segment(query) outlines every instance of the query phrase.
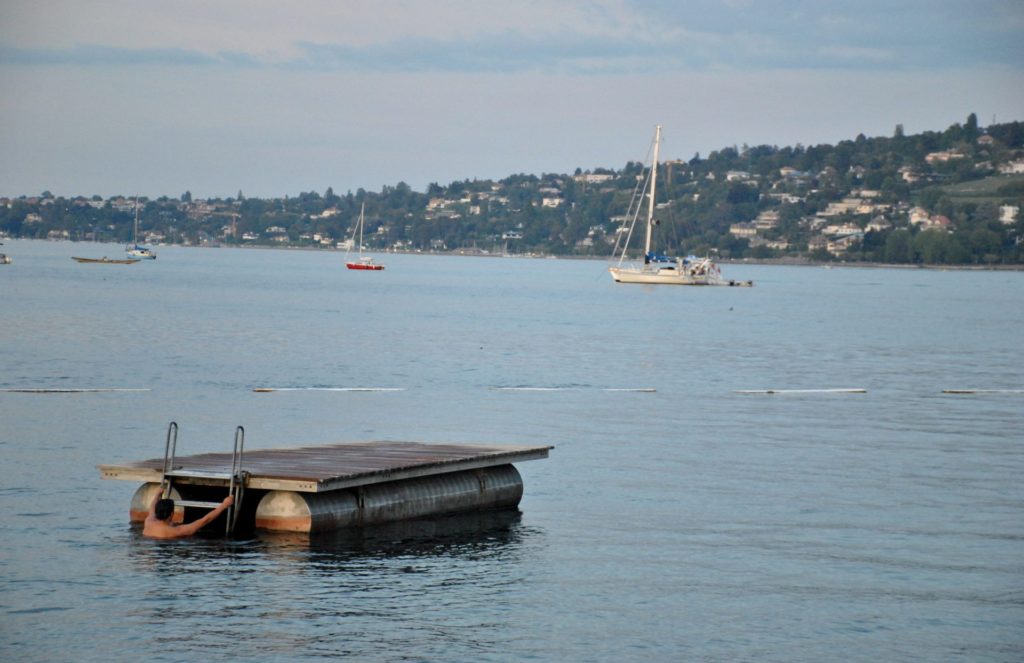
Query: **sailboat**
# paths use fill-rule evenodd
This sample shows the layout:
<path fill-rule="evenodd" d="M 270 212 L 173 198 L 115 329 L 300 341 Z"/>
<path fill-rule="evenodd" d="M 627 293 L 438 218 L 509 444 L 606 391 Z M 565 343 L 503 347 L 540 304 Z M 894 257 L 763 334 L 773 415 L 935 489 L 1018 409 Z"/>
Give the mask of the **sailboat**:
<path fill-rule="evenodd" d="M 384 269 L 384 265 L 375 263 L 371 256 L 363 256 L 363 236 L 364 218 L 365 202 L 361 206 L 360 215 L 356 226 L 353 230 L 353 237 L 352 241 L 355 242 L 358 233 L 358 242 L 359 256 L 358 261 L 348 261 L 348 252 L 346 252 L 346 267 L 351 270 L 359 270 L 380 271 Z"/>
<path fill-rule="evenodd" d="M 156 259 L 156 254 L 151 249 L 138 245 L 139 210 L 138 197 L 136 197 L 135 206 L 135 216 L 132 243 L 125 248 L 127 255 L 132 258 L 139 259 Z"/>
<path fill-rule="evenodd" d="M 72 256 L 72 259 L 79 263 L 98 264 L 134 264 L 141 261 L 137 258 L 115 259 L 110 259 L 105 256 L 99 259 L 83 257 Z"/>
<path fill-rule="evenodd" d="M 741 282 L 723 279 L 719 268 L 710 257 L 699 258 L 695 256 L 671 257 L 656 253 L 652 247 L 653 227 L 661 223 L 654 218 L 659 152 L 662 126 L 657 125 L 653 141 L 652 162 L 646 182 L 627 215 L 628 228 L 619 234 L 620 238 L 625 236 L 620 251 L 617 245 L 618 263 L 608 268 L 613 280 L 618 283 L 662 284 L 678 285 L 708 285 L 753 286 L 752 281 Z M 628 245 L 640 216 L 644 195 L 647 197 L 643 262 L 639 265 L 626 263 Z"/>

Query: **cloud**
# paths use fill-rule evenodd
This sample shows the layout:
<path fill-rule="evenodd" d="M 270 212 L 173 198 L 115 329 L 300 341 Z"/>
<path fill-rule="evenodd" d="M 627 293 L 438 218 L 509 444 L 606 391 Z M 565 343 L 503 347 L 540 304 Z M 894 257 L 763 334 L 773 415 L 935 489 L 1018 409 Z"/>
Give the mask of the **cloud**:
<path fill-rule="evenodd" d="M 84 44 L 62 49 L 0 46 L 0 64 L 45 66 L 62 65 L 105 67 L 151 65 L 181 67 L 257 68 L 322 72 L 357 71 L 396 72 L 518 73 L 527 71 L 591 75 L 690 71 L 849 68 L 914 67 L 950 64 L 966 54 L 975 59 L 987 59 L 983 48 L 963 46 L 956 56 L 929 49 L 910 51 L 899 46 L 863 45 L 824 40 L 807 40 L 798 47 L 783 40 L 754 33 L 740 33 L 728 35 L 686 34 L 659 38 L 602 38 L 573 34 L 536 35 L 504 31 L 458 39 L 411 38 L 358 46 L 344 43 L 298 41 L 291 46 L 294 52 L 285 57 L 235 51 L 206 52 L 179 48 L 124 48 L 99 44 Z"/>
<path fill-rule="evenodd" d="M 0 45 L 0 64 L 17 65 L 67 65 L 100 66 L 159 65 L 180 66 L 206 66 L 221 63 L 239 65 L 249 58 L 243 54 L 214 56 L 178 48 L 122 48 L 105 45 L 85 44 L 63 49 L 49 48 L 22 48 Z"/>
<path fill-rule="evenodd" d="M 68 4 L 59 12 L 12 0 L 6 27 L 0 26 L 0 63 L 19 65 L 133 66 L 142 64 L 184 67 L 255 68 L 320 72 L 356 71 L 385 72 L 515 73 L 532 71 L 591 75 L 656 72 L 792 69 L 928 69 L 996 64 L 1018 68 L 1024 67 L 1024 47 L 1018 35 L 1024 24 L 1024 6 L 1013 0 L 982 0 L 967 11 L 960 3 L 941 2 L 836 1 L 823 10 L 818 2 L 796 0 L 783 6 L 746 0 L 606 0 L 504 4 L 453 0 L 442 13 L 433 3 L 380 1 L 371 8 L 310 1 L 287 10 L 274 3 L 186 3 L 173 12 L 161 6 L 108 0 L 100 9 Z"/>

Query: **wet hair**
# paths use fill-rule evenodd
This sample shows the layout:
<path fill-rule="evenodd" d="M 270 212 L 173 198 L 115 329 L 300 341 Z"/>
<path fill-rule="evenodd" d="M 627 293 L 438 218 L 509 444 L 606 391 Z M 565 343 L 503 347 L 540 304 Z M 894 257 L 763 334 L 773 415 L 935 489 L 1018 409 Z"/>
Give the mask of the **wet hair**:
<path fill-rule="evenodd" d="M 161 499 L 157 501 L 155 508 L 155 517 L 160 520 L 167 520 L 173 513 L 175 505 L 173 499 Z"/>

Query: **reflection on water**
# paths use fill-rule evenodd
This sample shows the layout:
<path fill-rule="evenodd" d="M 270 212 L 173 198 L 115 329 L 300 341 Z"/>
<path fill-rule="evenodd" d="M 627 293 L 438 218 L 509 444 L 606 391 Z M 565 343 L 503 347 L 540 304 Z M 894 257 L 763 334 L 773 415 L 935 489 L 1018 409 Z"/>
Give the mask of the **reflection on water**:
<path fill-rule="evenodd" d="M 126 616 L 129 622 L 159 629 L 158 641 L 175 648 L 187 639 L 187 650 L 216 658 L 224 645 L 241 658 L 292 658 L 300 648 L 306 658 L 355 656 L 362 660 L 393 660 L 410 651 L 434 652 L 425 659 L 442 659 L 455 643 L 488 649 L 499 645 L 504 621 L 490 612 L 498 605 L 496 599 L 522 587 L 524 548 L 542 545 L 543 533 L 523 526 L 518 509 L 454 515 L 312 535 L 262 532 L 251 539 L 227 540 L 213 536 L 171 541 L 146 539 L 133 527 L 128 548 L 139 603 Z M 467 604 L 464 597 L 470 589 L 475 598 Z"/>
<path fill-rule="evenodd" d="M 433 518 L 426 518 L 312 534 L 277 533 L 273 532 L 260 533 L 260 540 L 268 550 L 290 548 L 305 550 L 322 561 L 333 557 L 341 561 L 362 557 L 417 557 L 469 555 L 486 556 L 498 555 L 521 541 L 521 512 L 516 509 L 499 510 L 465 513 Z"/>
<path fill-rule="evenodd" d="M 517 508 L 455 514 L 316 533 L 273 532 L 259 531 L 250 537 L 226 539 L 208 530 L 192 538 L 172 540 L 150 539 L 143 537 L 141 524 L 132 524 L 131 556 L 140 570 L 176 573 L 193 572 L 197 565 L 220 564 L 226 560 L 244 558 L 250 560 L 262 558 L 275 563 L 289 560 L 314 561 L 318 564 L 346 564 L 365 559 L 450 557 L 471 556 L 478 559 L 510 556 L 523 537 L 522 514 Z"/>

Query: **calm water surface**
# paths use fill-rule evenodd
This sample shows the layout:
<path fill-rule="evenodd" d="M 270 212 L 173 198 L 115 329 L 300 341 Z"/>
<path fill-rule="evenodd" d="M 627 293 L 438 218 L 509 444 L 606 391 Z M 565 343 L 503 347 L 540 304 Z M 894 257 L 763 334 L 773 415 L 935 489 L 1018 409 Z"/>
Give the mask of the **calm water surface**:
<path fill-rule="evenodd" d="M 387 255 L 385 273 L 348 273 L 338 252 L 161 248 L 158 261 L 127 266 L 77 265 L 70 255 L 119 256 L 114 245 L 7 241 L 14 263 L 0 268 L 0 389 L 142 389 L 72 394 L 0 393 L 0 659 L 37 661 L 237 660 L 604 661 L 1023 660 L 1024 652 L 1024 273 L 726 266 L 727 277 L 757 281 L 754 289 L 656 288 L 614 285 L 601 262 Z M 248 449 L 371 439 L 555 444 L 550 459 L 519 464 L 526 486 L 520 514 L 465 515 L 319 538 L 261 535 L 243 540 L 148 541 L 126 523 L 133 482 L 101 481 L 94 465 L 160 456 L 168 421 L 180 423 L 179 453 L 228 450 L 236 424 L 246 426 Z M 740 394 L 742 390 L 864 388 L 867 394 Z M 398 391 L 251 391 L 255 387 L 378 387 Z M 942 394 L 957 387 L 999 391 L 969 395 Z"/>

